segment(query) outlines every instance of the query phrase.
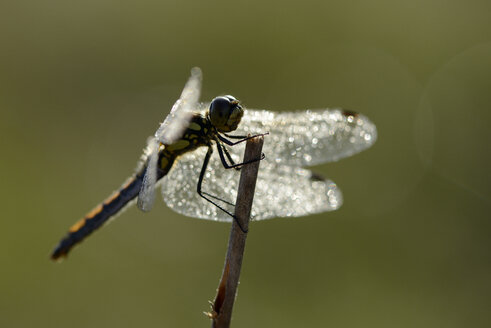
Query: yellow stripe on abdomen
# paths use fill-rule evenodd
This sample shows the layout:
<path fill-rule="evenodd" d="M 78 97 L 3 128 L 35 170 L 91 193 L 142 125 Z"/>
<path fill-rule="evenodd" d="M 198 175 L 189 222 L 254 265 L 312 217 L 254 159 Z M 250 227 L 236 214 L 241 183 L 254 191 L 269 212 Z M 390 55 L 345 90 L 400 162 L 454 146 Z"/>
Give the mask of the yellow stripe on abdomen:
<path fill-rule="evenodd" d="M 73 225 L 69 230 L 68 234 L 62 239 L 53 252 L 51 256 L 52 259 L 57 259 L 68 254 L 68 253 L 75 245 L 79 243 L 104 224 L 112 217 L 119 212 L 132 200 L 138 196 L 142 183 L 143 175 L 140 174 L 133 177 L 127 182 L 123 186 L 120 190 L 114 193 L 103 202 L 91 211 L 83 218 Z"/>
<path fill-rule="evenodd" d="M 51 256 L 53 260 L 67 255 L 72 248 L 83 240 L 117 214 L 129 203 L 138 196 L 142 184 L 145 168 L 142 168 L 140 172 L 131 178 L 122 186 L 120 190 L 115 192 L 102 203 L 92 210 L 84 217 L 71 226 L 67 234 L 56 247 Z M 176 154 L 167 150 L 167 146 L 159 152 L 159 170 L 157 178 L 158 180 L 168 173 L 172 166 L 176 157 Z M 183 142 L 177 147 L 185 146 Z M 188 141 L 184 140 L 189 145 Z"/>

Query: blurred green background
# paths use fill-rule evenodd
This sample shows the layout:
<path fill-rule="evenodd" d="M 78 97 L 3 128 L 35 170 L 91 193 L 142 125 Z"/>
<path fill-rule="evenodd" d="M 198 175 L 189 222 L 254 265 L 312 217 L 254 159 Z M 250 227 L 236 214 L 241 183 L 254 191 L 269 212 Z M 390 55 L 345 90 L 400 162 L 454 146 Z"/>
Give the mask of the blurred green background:
<path fill-rule="evenodd" d="M 1 1 L 0 6 L 0 114 L 2 218 L 0 222 L 0 327 L 209 327 L 209 321 L 203 315 L 214 296 L 223 263 L 230 225 L 183 218 L 159 202 L 148 215 L 132 208 L 74 250 L 67 262 L 51 263 L 48 254 L 71 225 L 112 192 L 132 173 L 147 137 L 154 132 L 178 96 L 192 66 L 200 66 L 204 73 L 203 100 L 225 93 L 237 96 L 247 107 L 280 110 L 332 107 L 343 107 L 363 113 L 376 123 L 380 137 L 372 149 L 345 160 L 313 168 L 337 182 L 344 194 L 345 203 L 339 211 L 298 219 L 276 219 L 253 224 L 249 233 L 239 292 L 233 318 L 233 327 L 489 327 L 491 299 L 490 207 L 491 5 L 490 1 L 236 1 Z"/>

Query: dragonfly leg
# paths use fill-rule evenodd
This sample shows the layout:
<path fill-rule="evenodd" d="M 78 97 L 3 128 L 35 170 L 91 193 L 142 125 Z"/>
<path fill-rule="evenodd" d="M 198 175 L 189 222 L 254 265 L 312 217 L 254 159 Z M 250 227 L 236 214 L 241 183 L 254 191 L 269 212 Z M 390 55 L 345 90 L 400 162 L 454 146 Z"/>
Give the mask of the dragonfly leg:
<path fill-rule="evenodd" d="M 242 139 L 236 142 L 233 142 L 227 139 L 219 134 L 217 134 L 218 138 L 223 142 L 230 146 L 233 146 L 253 138 L 261 136 L 269 135 L 269 132 L 265 132 L 267 133 L 258 134 L 250 136 L 236 136 L 225 134 L 224 135 L 230 138 L 235 139 Z"/>
<path fill-rule="evenodd" d="M 234 139 L 243 139 L 248 138 L 248 136 L 236 135 L 231 135 L 224 133 L 223 134 L 223 135 L 229 138 Z"/>
<path fill-rule="evenodd" d="M 221 198 L 208 193 L 204 191 L 202 191 L 202 194 L 217 200 L 222 202 L 226 204 L 231 206 L 235 206 L 235 204 L 231 202 L 225 200 Z"/>
<path fill-rule="evenodd" d="M 205 173 L 211 156 L 213 151 L 213 147 L 209 146 L 205 157 L 203 163 L 198 182 L 197 189 L 198 194 L 207 201 L 229 215 L 235 220 L 242 232 L 247 233 L 249 230 L 244 230 L 240 223 L 237 219 L 236 216 L 231 213 L 216 203 L 208 197 L 210 197 L 221 201 L 233 206 L 236 205 L 222 199 L 218 197 L 214 196 L 202 191 L 202 185 Z"/>
<path fill-rule="evenodd" d="M 264 159 L 265 157 L 264 153 L 262 153 L 261 158 L 248 161 L 246 161 L 241 163 L 235 164 L 230 155 L 224 146 L 217 140 L 217 147 L 222 164 L 226 169 L 235 168 L 239 168 L 244 165 L 259 161 Z M 232 164 L 228 164 L 225 158 L 225 154 L 228 157 Z"/>
<path fill-rule="evenodd" d="M 236 165 L 236 164 L 231 156 L 230 152 L 228 150 L 225 146 L 222 145 L 222 150 L 223 148 L 224 153 L 231 164 L 232 165 Z M 233 168 L 238 171 L 240 171 L 241 167 L 240 166 L 238 167 Z"/>

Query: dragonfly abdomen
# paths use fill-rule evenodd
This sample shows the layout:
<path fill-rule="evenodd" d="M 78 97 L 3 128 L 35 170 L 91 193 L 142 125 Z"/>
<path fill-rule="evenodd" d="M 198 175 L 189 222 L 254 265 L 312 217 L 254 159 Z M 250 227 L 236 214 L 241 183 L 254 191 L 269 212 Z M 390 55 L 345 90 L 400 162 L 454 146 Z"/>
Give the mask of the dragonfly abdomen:
<path fill-rule="evenodd" d="M 87 237 L 94 231 L 99 228 L 120 211 L 138 195 L 142 184 L 144 172 L 140 172 L 128 180 L 120 189 L 91 211 L 83 218 L 76 223 L 70 228 L 68 233 L 55 248 L 51 256 L 54 260 L 67 255 L 71 248 Z"/>
<path fill-rule="evenodd" d="M 107 222 L 139 195 L 145 172 L 145 168 L 127 181 L 120 189 L 91 211 L 87 215 L 72 226 L 67 234 L 56 247 L 50 257 L 55 260 L 61 257 L 66 256 L 73 247 Z M 198 139 L 193 137 L 183 138 L 173 145 L 167 146 L 159 153 L 159 171 L 157 177 L 158 181 L 169 172 L 178 156 L 194 149 L 202 144 Z"/>

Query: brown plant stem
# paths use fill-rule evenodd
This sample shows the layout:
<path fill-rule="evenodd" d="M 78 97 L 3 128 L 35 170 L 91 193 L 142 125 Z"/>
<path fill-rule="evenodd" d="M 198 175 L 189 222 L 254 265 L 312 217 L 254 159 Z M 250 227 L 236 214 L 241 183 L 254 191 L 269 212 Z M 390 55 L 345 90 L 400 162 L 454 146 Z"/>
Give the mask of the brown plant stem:
<path fill-rule="evenodd" d="M 235 214 L 236 218 L 232 223 L 226 258 L 222 275 L 218 288 L 216 296 L 212 306 L 213 310 L 208 314 L 212 321 L 212 328 L 224 328 L 230 326 L 233 306 L 238 285 L 247 234 L 248 228 L 253 200 L 256 182 L 260 161 L 258 161 L 242 166 L 235 209 Z M 247 141 L 244 157 L 244 162 L 261 158 L 261 153 L 264 140 L 264 137 L 260 136 Z M 240 222 L 240 228 L 236 220 Z"/>

